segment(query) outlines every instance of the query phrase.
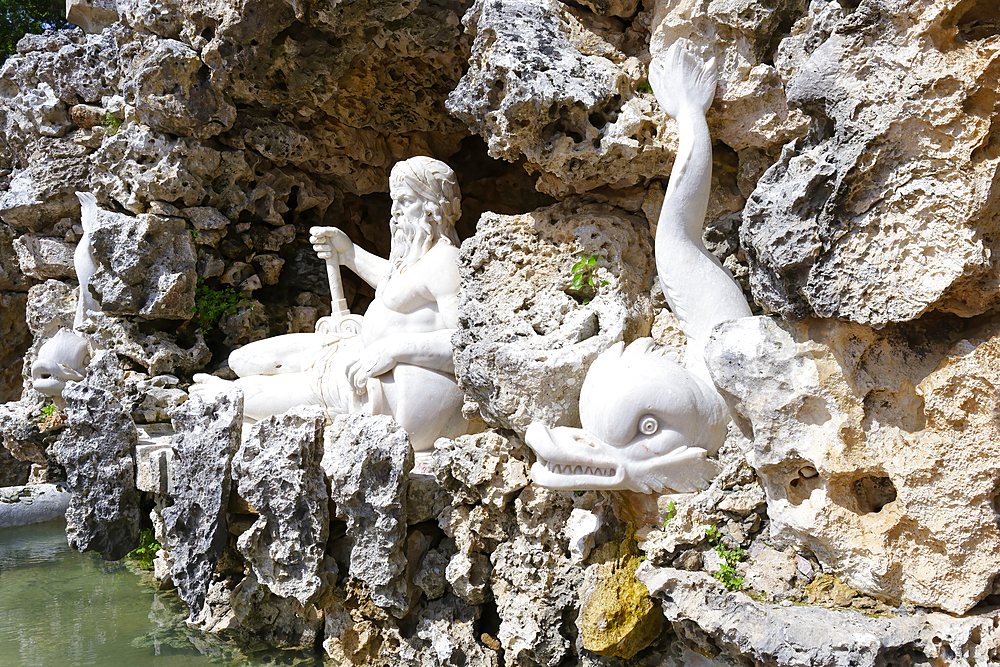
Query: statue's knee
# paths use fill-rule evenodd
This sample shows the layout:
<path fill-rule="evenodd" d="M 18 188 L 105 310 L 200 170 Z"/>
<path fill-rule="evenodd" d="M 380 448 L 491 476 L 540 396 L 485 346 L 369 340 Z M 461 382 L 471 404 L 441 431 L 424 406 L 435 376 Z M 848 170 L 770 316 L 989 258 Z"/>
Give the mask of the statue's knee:
<path fill-rule="evenodd" d="M 261 363 L 260 355 L 253 355 L 252 344 L 235 350 L 230 354 L 228 362 L 231 369 L 240 377 L 262 374 L 260 369 Z"/>

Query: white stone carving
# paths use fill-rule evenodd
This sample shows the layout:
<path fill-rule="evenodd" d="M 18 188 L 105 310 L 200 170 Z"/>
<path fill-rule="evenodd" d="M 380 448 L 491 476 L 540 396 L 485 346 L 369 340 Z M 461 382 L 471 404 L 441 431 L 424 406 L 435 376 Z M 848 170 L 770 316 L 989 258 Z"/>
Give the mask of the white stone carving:
<path fill-rule="evenodd" d="M 79 333 L 67 328 L 62 328 L 39 348 L 38 355 L 32 365 L 32 387 L 40 394 L 51 397 L 59 407 L 64 407 L 61 394 L 67 382 L 83 380 L 90 354 L 86 337 Z"/>
<path fill-rule="evenodd" d="M 655 243 L 656 264 L 664 294 L 688 339 L 684 366 L 655 348 L 651 339 L 641 339 L 626 347 L 621 342 L 599 356 L 589 370 L 581 392 L 580 409 L 582 429 L 552 428 L 535 421 L 527 431 L 526 440 L 539 458 L 532 468 L 532 479 L 540 485 L 558 489 L 625 489 L 643 493 L 672 491 L 684 492 L 706 487 L 717 472 L 717 465 L 707 457 L 715 454 L 725 439 L 729 413 L 705 366 L 703 352 L 710 333 L 718 323 L 752 314 L 740 289 L 723 265 L 705 249 L 701 237 L 711 185 L 711 139 L 704 115 L 713 102 L 716 82 L 714 58 L 706 63 L 694 55 L 685 40 L 678 40 L 662 58 L 656 57 L 650 65 L 649 80 L 658 102 L 678 123 L 679 147 L 657 227 Z"/>
<path fill-rule="evenodd" d="M 98 209 L 96 198 L 92 193 L 79 192 L 75 193 L 81 203 L 81 225 L 83 229 L 83 234 L 76 247 L 74 254 L 74 268 L 79 282 L 79 294 L 76 314 L 74 320 L 74 328 L 80 328 L 86 319 L 88 311 L 101 311 L 101 305 L 93 295 L 89 288 L 90 281 L 97 269 L 97 263 L 94 257 L 91 241 L 91 234 L 98 215 Z"/>
<path fill-rule="evenodd" d="M 428 157 L 417 157 L 395 164 L 390 176 L 392 249 L 390 259 L 379 258 L 354 244 L 343 231 L 332 227 L 314 227 L 310 238 L 319 256 L 327 262 L 335 315 L 318 322 L 316 333 L 289 334 L 252 343 L 230 354 L 229 367 L 241 377 L 234 382 L 245 394 L 245 418 L 256 421 L 303 404 L 323 407 L 330 422 L 338 413 L 389 414 L 406 430 L 415 451 L 429 450 L 438 437 L 454 437 L 468 430 L 461 413 L 463 396 L 455 380 L 451 337 L 457 325 L 460 280 L 457 266 L 459 242 L 453 227 L 460 215 L 460 195 L 455 174 L 446 164 Z M 350 314 L 343 298 L 339 270 L 343 264 L 376 289 L 376 297 L 362 319 Z M 192 393 L 211 393 L 229 383 L 216 377 L 198 374 Z"/>

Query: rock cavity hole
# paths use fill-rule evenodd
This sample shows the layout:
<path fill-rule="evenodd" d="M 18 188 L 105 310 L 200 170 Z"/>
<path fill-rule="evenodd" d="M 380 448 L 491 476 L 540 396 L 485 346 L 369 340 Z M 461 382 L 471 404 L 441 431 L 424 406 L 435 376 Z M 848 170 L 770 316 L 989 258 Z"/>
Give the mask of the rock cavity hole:
<path fill-rule="evenodd" d="M 856 513 L 861 514 L 877 513 L 882 510 L 884 506 L 894 501 L 897 497 L 896 488 L 889 477 L 870 475 L 856 480 L 849 486 L 856 501 L 857 508 Z"/>
<path fill-rule="evenodd" d="M 823 485 L 823 480 L 819 475 L 815 467 L 807 464 L 802 466 L 794 477 L 790 479 L 786 486 L 787 497 L 792 504 L 796 506 L 800 505 L 803 501 L 810 497 L 813 491 Z"/>

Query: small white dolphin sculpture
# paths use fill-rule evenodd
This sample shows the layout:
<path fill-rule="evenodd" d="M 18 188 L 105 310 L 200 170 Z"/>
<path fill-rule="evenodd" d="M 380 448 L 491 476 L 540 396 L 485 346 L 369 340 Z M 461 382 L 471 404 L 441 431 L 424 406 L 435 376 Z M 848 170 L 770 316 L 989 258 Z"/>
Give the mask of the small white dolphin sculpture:
<path fill-rule="evenodd" d="M 689 50 L 687 40 L 680 40 L 650 65 L 649 80 L 659 104 L 678 122 L 679 147 L 657 226 L 655 245 L 656 264 L 664 295 L 688 338 L 685 367 L 655 348 L 651 339 L 639 339 L 626 348 L 622 342 L 601 354 L 589 370 L 581 391 L 580 408 L 582 429 L 549 427 L 536 421 L 526 432 L 526 441 L 539 458 L 532 468 L 532 480 L 545 487 L 560 489 L 621 489 L 644 493 L 674 491 L 683 492 L 705 488 L 717 472 L 717 464 L 706 457 L 715 454 L 724 442 L 730 417 L 726 403 L 713 384 L 702 355 L 710 333 L 717 323 L 752 315 L 739 285 L 717 259 L 706 250 L 701 239 L 711 185 L 711 141 L 705 115 L 714 98 L 716 79 L 714 59 L 704 62 Z"/>
<path fill-rule="evenodd" d="M 62 328 L 39 348 L 37 357 L 32 366 L 32 387 L 39 393 L 61 401 L 61 392 L 65 387 L 67 382 L 83 380 L 89 354 L 87 339 L 81 334 L 66 328 Z"/>

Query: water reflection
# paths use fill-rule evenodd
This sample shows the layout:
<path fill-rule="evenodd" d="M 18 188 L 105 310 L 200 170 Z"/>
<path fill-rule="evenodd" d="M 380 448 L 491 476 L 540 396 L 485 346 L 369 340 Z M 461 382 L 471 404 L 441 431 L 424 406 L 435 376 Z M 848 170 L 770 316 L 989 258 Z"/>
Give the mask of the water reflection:
<path fill-rule="evenodd" d="M 63 521 L 0 530 L 0 666 L 79 667 L 90 665 L 134 667 L 180 667 L 208 665 L 295 665 L 305 667 L 319 667 L 323 663 L 316 655 L 288 652 L 248 655 L 218 638 L 194 632 L 185 625 L 186 608 L 174 594 L 163 594 L 142 583 L 139 576 L 120 563 L 106 563 L 95 555 L 76 553 L 67 546 Z"/>

